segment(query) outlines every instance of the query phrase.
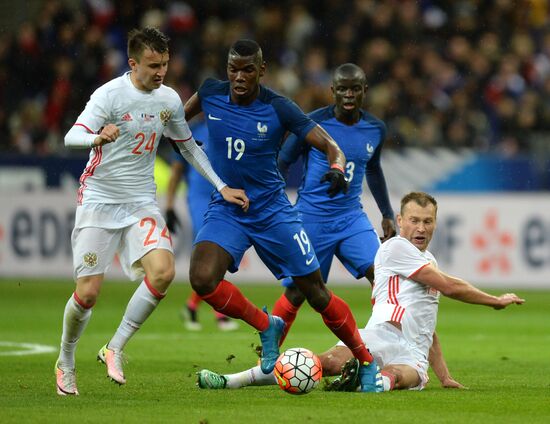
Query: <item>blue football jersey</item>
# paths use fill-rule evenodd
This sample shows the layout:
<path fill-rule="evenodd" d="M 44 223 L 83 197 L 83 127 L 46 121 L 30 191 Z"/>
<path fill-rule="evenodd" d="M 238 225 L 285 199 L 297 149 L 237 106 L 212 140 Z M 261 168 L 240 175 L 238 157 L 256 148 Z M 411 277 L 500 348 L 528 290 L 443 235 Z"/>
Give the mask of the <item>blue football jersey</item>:
<path fill-rule="evenodd" d="M 284 194 L 285 183 L 277 166 L 277 156 L 284 136 L 287 131 L 292 132 L 302 139 L 317 124 L 303 112 L 294 102 L 261 85 L 258 97 L 250 105 L 240 106 L 233 103 L 230 98 L 230 86 L 228 81 L 207 79 L 198 90 L 198 94 L 208 127 L 209 137 L 208 156 L 214 169 L 221 179 L 231 187 L 245 190 L 250 200 L 250 208 L 246 214 L 239 207 L 225 202 L 219 193 L 214 193 L 214 202 L 230 209 L 232 214 L 245 220 L 252 220 L 272 203 L 273 199 Z"/>
<path fill-rule="evenodd" d="M 298 192 L 297 206 L 302 213 L 330 217 L 362 209 L 361 199 L 362 187 L 369 161 L 380 163 L 380 152 L 386 133 L 386 128 L 383 122 L 367 112 L 363 110 L 360 121 L 353 125 L 347 125 L 337 120 L 334 114 L 334 104 L 312 112 L 308 115 L 326 130 L 338 144 L 346 156 L 346 167 L 345 172 L 350 185 L 348 194 L 339 193 L 331 199 L 327 194 L 328 184 L 321 184 L 320 180 L 330 167 L 325 154 L 308 144 L 298 136 L 290 135 L 282 147 L 280 154 L 280 161 L 287 164 L 294 163 L 299 155 L 304 154 L 304 177 Z"/>

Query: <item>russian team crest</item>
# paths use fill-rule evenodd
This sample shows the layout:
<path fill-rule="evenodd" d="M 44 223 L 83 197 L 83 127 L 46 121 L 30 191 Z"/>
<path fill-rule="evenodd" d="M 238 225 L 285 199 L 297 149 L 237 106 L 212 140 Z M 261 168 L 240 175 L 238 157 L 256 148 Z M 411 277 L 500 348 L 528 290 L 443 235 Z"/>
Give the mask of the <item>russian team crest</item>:
<path fill-rule="evenodd" d="M 169 110 L 162 110 L 159 115 L 161 122 L 164 126 L 166 126 L 172 116 L 172 112 Z"/>
<path fill-rule="evenodd" d="M 98 258 L 96 253 L 94 252 L 89 252 L 83 255 L 83 263 L 87 268 L 91 268 L 95 267 L 98 263 Z"/>

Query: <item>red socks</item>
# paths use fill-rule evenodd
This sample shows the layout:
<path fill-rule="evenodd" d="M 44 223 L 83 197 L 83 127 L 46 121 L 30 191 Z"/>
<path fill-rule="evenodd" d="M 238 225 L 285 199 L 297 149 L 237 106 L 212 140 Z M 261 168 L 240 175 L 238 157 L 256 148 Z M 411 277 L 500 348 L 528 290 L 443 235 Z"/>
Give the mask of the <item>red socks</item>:
<path fill-rule="evenodd" d="M 250 325 L 259 331 L 263 331 L 269 327 L 268 315 L 263 312 L 248 300 L 236 286 L 226 280 L 221 280 L 213 292 L 201 297 L 216 310 L 232 318 L 242 319 Z"/>
<path fill-rule="evenodd" d="M 280 297 L 276 302 L 273 308 L 272 314 L 280 317 L 284 320 L 286 324 L 280 339 L 279 345 L 280 347 L 283 343 L 289 330 L 295 319 L 299 309 L 299 307 L 294 306 L 283 293 Z"/>
<path fill-rule="evenodd" d="M 190 296 L 187 301 L 187 305 L 190 309 L 195 310 L 197 309 L 199 305 L 202 300 L 200 296 L 194 291 L 193 290 Z"/>
<path fill-rule="evenodd" d="M 331 292 L 331 298 L 326 308 L 320 312 L 327 327 L 351 350 L 353 354 L 362 364 L 366 362 L 373 362 L 373 357 L 365 346 L 360 336 L 355 320 L 349 307 L 343 300 Z"/>

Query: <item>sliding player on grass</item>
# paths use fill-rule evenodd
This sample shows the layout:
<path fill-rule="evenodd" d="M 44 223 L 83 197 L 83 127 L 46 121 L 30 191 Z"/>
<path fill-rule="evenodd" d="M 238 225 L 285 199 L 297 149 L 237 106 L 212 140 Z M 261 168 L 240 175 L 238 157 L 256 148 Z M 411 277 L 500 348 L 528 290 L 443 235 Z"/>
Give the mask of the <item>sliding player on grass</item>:
<path fill-rule="evenodd" d="M 435 331 L 440 293 L 459 301 L 502 309 L 512 304 L 521 304 L 525 301 L 512 293 L 494 296 L 480 290 L 463 280 L 448 275 L 439 270 L 434 257 L 427 249 L 436 227 L 437 204 L 434 198 L 426 193 L 412 192 L 403 197 L 398 217 L 399 235 L 382 244 L 375 258 L 375 283 L 372 296 L 373 311 L 365 329 L 361 330 L 361 336 L 380 365 L 385 391 L 397 389 L 423 389 L 428 381 L 428 366 L 431 366 L 443 386 L 459 388 L 463 386 L 453 379 L 444 360 L 438 338 Z M 342 391 L 356 391 L 358 387 L 358 363 L 348 349 L 341 342 L 320 356 L 325 376 L 335 375 L 342 369 L 342 374 L 329 386 L 329 390 Z M 277 384 L 273 376 L 266 376 L 256 367 L 238 374 L 222 375 L 206 370 L 199 372 L 199 387 L 208 389 L 237 388 L 249 385 Z"/>

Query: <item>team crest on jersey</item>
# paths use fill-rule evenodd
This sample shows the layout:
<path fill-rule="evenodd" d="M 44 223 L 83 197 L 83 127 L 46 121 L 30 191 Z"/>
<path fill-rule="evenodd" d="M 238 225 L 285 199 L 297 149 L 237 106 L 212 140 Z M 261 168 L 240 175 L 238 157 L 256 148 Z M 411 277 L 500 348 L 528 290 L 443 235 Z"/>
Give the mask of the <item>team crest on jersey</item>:
<path fill-rule="evenodd" d="M 268 128 L 267 124 L 261 122 L 257 122 L 257 126 L 256 127 L 257 131 L 257 135 L 252 139 L 258 141 L 262 141 L 266 139 L 267 135 Z"/>
<path fill-rule="evenodd" d="M 89 252 L 83 255 L 83 263 L 87 268 L 91 268 L 95 267 L 98 263 L 98 258 L 96 253 L 94 252 Z"/>
<path fill-rule="evenodd" d="M 166 126 L 172 116 L 172 112 L 169 110 L 162 110 L 159 115 L 161 122 L 164 126 Z"/>

